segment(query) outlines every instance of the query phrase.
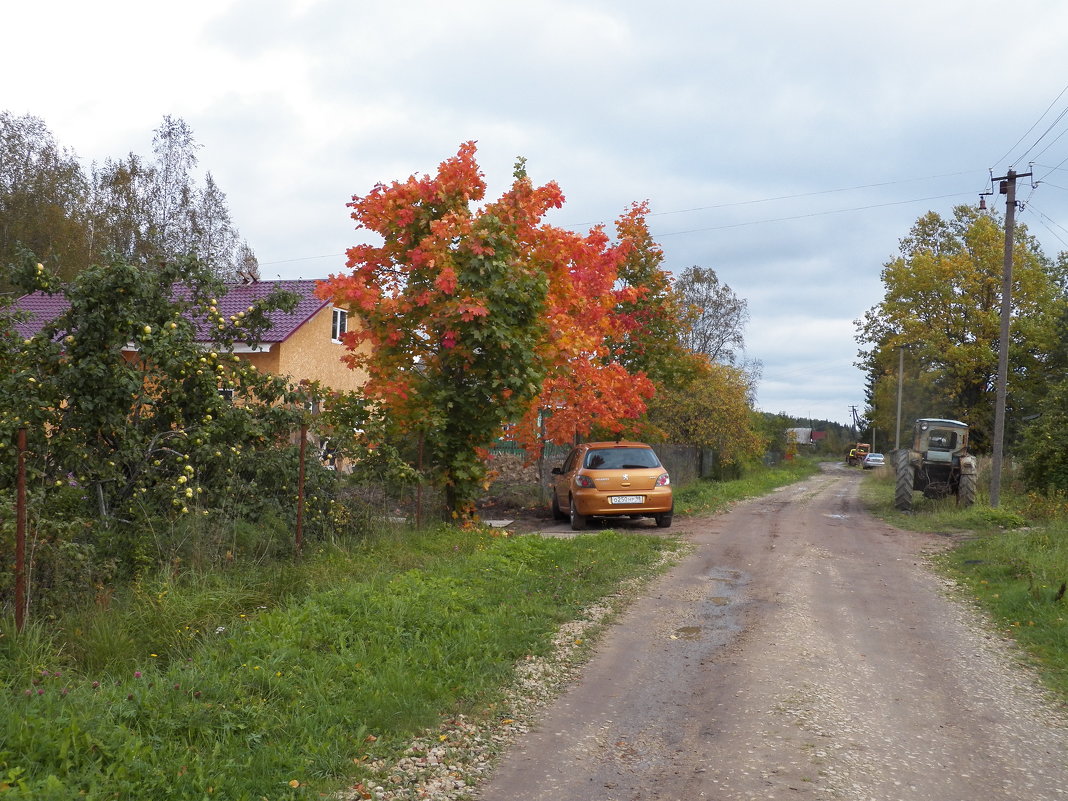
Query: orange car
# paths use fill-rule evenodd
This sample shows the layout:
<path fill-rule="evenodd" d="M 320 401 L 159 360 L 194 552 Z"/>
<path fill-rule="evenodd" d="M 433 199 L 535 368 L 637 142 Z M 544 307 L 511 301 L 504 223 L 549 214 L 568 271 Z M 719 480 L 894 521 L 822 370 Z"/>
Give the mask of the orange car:
<path fill-rule="evenodd" d="M 669 475 L 650 446 L 637 442 L 595 442 L 580 444 L 569 454 L 563 466 L 552 470 L 553 479 L 551 504 L 554 517 L 560 521 L 570 518 L 572 530 L 583 530 L 589 517 L 629 516 L 636 517 L 652 516 L 659 527 L 665 528 L 671 525 L 673 514 L 673 498 Z"/>

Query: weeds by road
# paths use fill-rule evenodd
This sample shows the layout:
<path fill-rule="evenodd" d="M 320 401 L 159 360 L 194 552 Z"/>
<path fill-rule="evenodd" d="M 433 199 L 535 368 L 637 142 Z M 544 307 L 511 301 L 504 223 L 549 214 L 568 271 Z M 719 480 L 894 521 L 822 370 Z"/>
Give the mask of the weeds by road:
<path fill-rule="evenodd" d="M 894 480 L 888 469 L 869 474 L 861 493 L 872 512 L 894 526 L 908 530 L 957 535 L 958 545 L 936 556 L 932 562 L 959 585 L 968 598 L 985 610 L 999 630 L 1013 639 L 1023 648 L 1047 685 L 1068 704 L 1068 600 L 1065 589 L 1068 578 L 1068 499 L 1064 495 L 1048 497 L 1025 494 L 1011 488 L 1003 492 L 1001 507 L 991 508 L 982 494 L 976 506 L 958 509 L 953 499 L 931 500 L 917 496 L 913 513 L 902 513 L 893 508 Z"/>

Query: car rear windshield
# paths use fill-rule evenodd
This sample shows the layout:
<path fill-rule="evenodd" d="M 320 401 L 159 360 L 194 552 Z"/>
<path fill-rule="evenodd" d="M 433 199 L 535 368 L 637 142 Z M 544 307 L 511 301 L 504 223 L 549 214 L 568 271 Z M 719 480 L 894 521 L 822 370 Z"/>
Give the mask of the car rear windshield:
<path fill-rule="evenodd" d="M 595 449 L 588 452 L 585 459 L 584 467 L 588 469 L 626 469 L 655 468 L 661 466 L 653 450 L 646 448 L 622 448 Z"/>

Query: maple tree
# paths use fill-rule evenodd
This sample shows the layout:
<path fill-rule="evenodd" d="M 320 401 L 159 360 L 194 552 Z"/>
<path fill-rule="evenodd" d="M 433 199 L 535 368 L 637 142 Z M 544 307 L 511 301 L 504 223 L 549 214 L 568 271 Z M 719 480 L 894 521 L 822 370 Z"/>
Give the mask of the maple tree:
<path fill-rule="evenodd" d="M 618 270 L 617 285 L 633 290 L 622 295 L 614 310 L 619 333 L 609 337 L 607 344 L 611 358 L 615 359 L 631 373 L 644 372 L 657 387 L 676 385 L 696 376 L 703 360 L 687 347 L 684 340 L 691 327 L 691 314 L 686 300 L 675 287 L 671 274 L 663 268 L 664 253 L 650 234 L 646 219 L 649 212 L 648 202 L 633 203 L 617 220 L 615 226 L 618 240 L 624 247 L 624 258 Z"/>
<path fill-rule="evenodd" d="M 547 229 L 550 281 L 547 311 L 551 336 L 547 346 L 547 374 L 540 394 L 528 407 L 521 425 L 516 429 L 515 438 L 529 452 L 538 452 L 543 440 L 563 445 L 591 435 L 618 436 L 637 431 L 648 400 L 655 394 L 655 386 L 635 358 L 626 364 L 628 345 L 632 356 L 641 353 L 642 321 L 628 313 L 644 294 L 643 288 L 619 281 L 620 272 L 637 246 L 624 221 L 619 242 L 613 246 L 601 225 L 582 235 L 559 229 Z M 622 217 L 638 227 L 644 227 L 644 207 L 638 207 Z M 538 437 L 538 417 L 542 420 L 543 437 Z"/>
<path fill-rule="evenodd" d="M 349 366 L 367 371 L 366 395 L 378 401 L 399 424 L 420 436 L 433 471 L 454 515 L 469 516 L 479 489 L 487 484 L 486 450 L 508 422 L 525 421 L 515 429 L 517 439 L 532 441 L 539 409 L 549 409 L 549 437 L 568 439 L 589 431 L 595 422 L 611 430 L 622 430 L 626 418 L 640 415 L 653 388 L 644 374 L 633 375 L 611 357 L 606 340 L 621 331 L 615 305 L 636 292 L 614 284 L 627 246 L 612 243 L 600 226 L 583 235 L 543 223 L 546 212 L 563 204 L 564 196 L 555 181 L 536 187 L 519 160 L 509 189 L 496 201 L 474 209 L 485 196 L 485 180 L 475 160 L 476 144 L 467 141 L 435 173 L 379 185 L 348 204 L 359 227 L 380 235 L 382 244 L 360 244 L 348 249 L 347 274 L 332 275 L 320 288 L 322 295 L 352 309 L 359 319 L 344 336 Z"/>

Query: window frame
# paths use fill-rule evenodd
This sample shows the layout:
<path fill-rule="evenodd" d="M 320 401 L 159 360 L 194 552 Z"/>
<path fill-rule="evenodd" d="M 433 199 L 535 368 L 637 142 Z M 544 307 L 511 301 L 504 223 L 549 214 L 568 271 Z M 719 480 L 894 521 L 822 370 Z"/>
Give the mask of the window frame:
<path fill-rule="evenodd" d="M 332 308 L 331 337 L 331 341 L 339 344 L 343 342 L 342 336 L 347 332 L 347 326 L 348 310 L 336 307 Z"/>

